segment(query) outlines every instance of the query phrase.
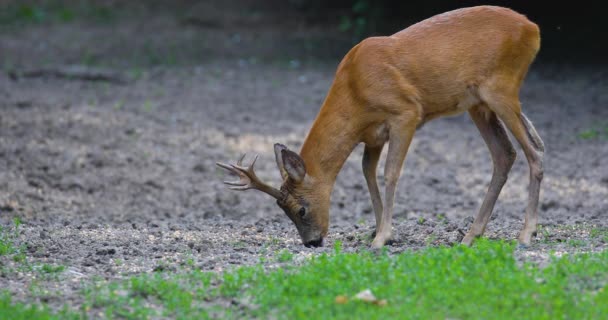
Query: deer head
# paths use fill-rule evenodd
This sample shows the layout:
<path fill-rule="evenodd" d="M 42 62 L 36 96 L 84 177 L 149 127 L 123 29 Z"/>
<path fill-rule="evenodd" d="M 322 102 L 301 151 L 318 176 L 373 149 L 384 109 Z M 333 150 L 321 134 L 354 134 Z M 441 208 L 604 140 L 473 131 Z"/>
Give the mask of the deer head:
<path fill-rule="evenodd" d="M 236 165 L 221 163 L 216 164 L 221 167 L 238 176 L 241 180 L 235 181 L 224 181 L 231 189 L 240 191 L 255 189 L 263 192 L 275 198 L 279 206 L 295 225 L 304 245 L 308 247 L 318 247 L 323 245 L 323 238 L 327 235 L 329 215 L 329 192 L 324 188 L 312 177 L 306 174 L 306 166 L 303 159 L 297 154 L 281 144 L 275 144 L 274 148 L 276 161 L 280 173 L 283 180 L 282 186 L 278 189 L 268 185 L 259 180 L 254 171 L 254 166 L 257 156 L 247 168 L 242 165 L 244 154 Z"/>

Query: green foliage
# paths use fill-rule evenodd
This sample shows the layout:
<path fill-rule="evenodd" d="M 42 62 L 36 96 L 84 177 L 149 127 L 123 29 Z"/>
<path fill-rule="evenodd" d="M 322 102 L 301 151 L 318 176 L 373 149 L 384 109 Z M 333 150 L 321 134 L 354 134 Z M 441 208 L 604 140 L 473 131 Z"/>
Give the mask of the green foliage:
<path fill-rule="evenodd" d="M 0 227 L 0 256 L 2 256 L 10 254 L 14 252 L 14 249 L 12 240 L 8 237 L 7 237 L 5 229 L 1 226 Z"/>
<path fill-rule="evenodd" d="M 19 230 L 22 223 L 19 218 L 14 218 L 12 226 L 6 228 L 0 225 L 0 256 L 8 256 L 13 261 L 17 263 L 12 266 L 5 266 L 0 269 L 0 274 L 11 274 L 17 272 L 24 272 L 37 271 L 44 279 L 59 279 L 57 276 L 67 268 L 61 265 L 55 265 L 47 264 L 35 265 L 28 262 L 26 254 L 26 244 L 18 244 Z M 2 266 L 2 261 L 0 261 L 0 266 Z"/>
<path fill-rule="evenodd" d="M 568 244 L 573 247 L 582 247 L 586 245 L 586 242 L 582 240 L 578 239 L 570 239 L 569 241 L 568 239 Z"/>
<path fill-rule="evenodd" d="M 78 314 L 65 309 L 55 313 L 50 311 L 48 307 L 43 307 L 36 305 L 28 305 L 21 303 L 13 303 L 10 293 L 6 293 L 0 294 L 0 319 L 23 320 L 35 319 L 52 320 L 66 319 L 66 320 L 82 318 Z"/>
<path fill-rule="evenodd" d="M 149 112 L 153 111 L 154 107 L 151 101 L 146 99 L 143 105 L 143 109 L 144 111 Z"/>
<path fill-rule="evenodd" d="M 341 16 L 338 30 L 342 32 L 352 34 L 353 42 L 357 42 L 376 31 L 376 26 L 383 15 L 383 5 L 367 0 L 355 0 L 353 3 L 348 13 Z"/>
<path fill-rule="evenodd" d="M 599 132 L 597 130 L 593 129 L 586 129 L 588 130 L 584 130 L 579 133 L 579 137 L 583 139 L 591 139 L 595 138 L 599 136 Z"/>
<path fill-rule="evenodd" d="M 161 272 L 133 277 L 123 281 L 97 284 L 84 290 L 85 302 L 79 312 L 64 310 L 56 316 L 43 307 L 12 303 L 9 296 L 0 299 L 0 316 L 17 314 L 16 319 L 25 314 L 34 319 L 75 318 L 92 310 L 109 318 L 221 318 L 225 319 L 244 318 L 310 319 L 311 315 L 320 319 L 447 319 L 598 319 L 608 313 L 608 251 L 594 254 L 581 254 L 555 258 L 543 269 L 531 264 L 518 264 L 514 257 L 515 243 L 496 242 L 480 239 L 473 248 L 464 246 L 428 248 L 417 252 L 407 251 L 397 255 L 389 255 L 386 250 L 379 252 L 343 253 L 340 242 L 335 244 L 333 253 L 317 255 L 303 265 L 266 270 L 260 266 L 243 267 L 219 274 L 203 272 L 196 270 L 178 274 Z M 353 300 L 354 295 L 368 288 L 379 298 L 388 301 L 384 306 Z M 344 303 L 336 303 L 336 296 L 346 296 Z"/>
<path fill-rule="evenodd" d="M 282 262 L 288 262 L 293 260 L 293 253 L 285 249 L 282 250 L 277 253 L 277 261 Z"/>
<path fill-rule="evenodd" d="M 590 236 L 593 238 L 600 238 L 602 239 L 604 243 L 608 243 L 608 228 L 592 228 L 590 231 Z"/>
<path fill-rule="evenodd" d="M 605 124 L 597 124 L 593 126 L 592 127 L 579 132 L 578 137 L 582 139 L 596 139 L 601 138 L 608 139 L 608 124 L 604 123 Z"/>
<path fill-rule="evenodd" d="M 22 223 L 19 218 L 13 218 L 13 227 L 6 228 L 0 225 L 0 256 L 11 255 L 19 255 L 18 260 L 21 259 L 21 255 L 22 251 L 16 244 L 16 240 L 18 236 L 19 232 L 19 228 Z"/>
<path fill-rule="evenodd" d="M 6 227 L 0 225 L 0 276 L 0 277 L 16 272 L 14 271 L 30 270 L 31 266 L 27 263 L 26 255 L 25 244 L 18 245 L 19 230 L 22 223 L 19 218 L 13 218 L 13 225 Z M 9 257 L 10 259 L 18 264 L 18 268 L 14 268 L 9 265 L 6 265 L 1 259 L 4 256 Z"/>
<path fill-rule="evenodd" d="M 107 318 L 112 318 L 116 317 L 133 319 L 152 318 L 162 315 L 174 318 L 209 318 L 208 311 L 200 304 L 212 294 L 209 288 L 213 274 L 194 271 L 186 274 L 170 274 L 156 273 L 149 275 L 139 275 L 121 282 L 106 284 L 101 283 L 86 289 L 84 293 L 86 302 L 83 307 L 86 311 L 96 307 L 104 310 Z"/>
<path fill-rule="evenodd" d="M 0 26 L 21 26 L 31 24 L 56 23 L 68 23 L 77 20 L 84 20 L 96 22 L 108 22 L 115 16 L 115 12 L 108 6 L 89 1 L 69 2 L 63 1 L 52 0 L 48 1 L 44 1 L 25 3 L 14 1 L 9 4 L 4 5 L 0 11 Z"/>
<path fill-rule="evenodd" d="M 41 272 L 49 274 L 58 273 L 60 273 L 64 271 L 65 270 L 65 266 L 60 265 L 56 266 L 47 264 L 43 264 L 40 268 Z"/>
<path fill-rule="evenodd" d="M 320 318 L 388 318 L 392 317 L 430 319 L 459 318 L 465 319 L 530 318 L 538 319 L 569 318 L 595 318 L 608 311 L 607 294 L 603 289 L 608 281 L 608 252 L 597 255 L 583 255 L 556 260 L 548 268 L 541 270 L 530 265 L 518 266 L 513 256 L 514 245 L 481 240 L 474 249 L 462 246 L 451 248 L 431 248 L 417 253 L 409 252 L 396 256 L 374 253 L 323 255 L 313 259 L 306 265 L 287 274 L 282 269 L 264 275 L 254 274 L 248 281 L 240 279 L 248 285 L 243 293 L 255 298 L 259 308 L 252 311 L 252 315 L 261 316 L 278 313 L 285 318 L 306 318 L 313 309 Z M 354 302 L 343 305 L 334 303 L 334 298 L 339 295 L 352 296 L 365 289 L 370 289 L 381 299 L 387 299 L 388 305 L 382 308 L 369 304 Z"/>

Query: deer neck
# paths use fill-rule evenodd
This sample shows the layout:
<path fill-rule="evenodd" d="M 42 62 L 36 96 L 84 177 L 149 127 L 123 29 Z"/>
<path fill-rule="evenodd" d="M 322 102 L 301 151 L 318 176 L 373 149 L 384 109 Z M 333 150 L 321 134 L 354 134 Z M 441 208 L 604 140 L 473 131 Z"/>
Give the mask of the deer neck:
<path fill-rule="evenodd" d="M 328 96 L 312 126 L 310 131 L 302 147 L 300 154 L 306 166 L 307 174 L 311 176 L 317 184 L 327 187 L 332 188 L 336 178 L 344 163 L 353 150 L 360 141 L 356 126 L 352 118 L 353 114 L 352 105 L 349 100 L 332 93 L 333 89 Z"/>

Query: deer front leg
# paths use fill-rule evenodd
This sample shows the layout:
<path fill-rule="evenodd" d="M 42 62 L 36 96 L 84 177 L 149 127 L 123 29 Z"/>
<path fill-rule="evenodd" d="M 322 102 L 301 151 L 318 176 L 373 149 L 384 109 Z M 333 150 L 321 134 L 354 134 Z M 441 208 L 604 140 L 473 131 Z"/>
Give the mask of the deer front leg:
<path fill-rule="evenodd" d="M 491 216 L 496 201 L 507 179 L 508 174 L 516 158 L 516 153 L 504 127 L 501 121 L 497 118 L 496 114 L 484 106 L 472 108 L 468 113 L 477 127 L 490 152 L 494 167 L 490 184 L 484 200 L 474 221 L 470 229 L 461 242 L 466 245 L 471 245 L 474 239 L 482 235 Z"/>
<path fill-rule="evenodd" d="M 383 208 L 382 201 L 377 182 L 377 176 L 376 171 L 381 153 L 384 145 L 377 147 L 371 147 L 366 145 L 364 151 L 362 163 L 363 173 L 366 180 L 371 199 L 372 204 L 375 215 L 376 227 L 374 234 L 378 233 L 382 215 Z"/>
<path fill-rule="evenodd" d="M 386 184 L 385 193 L 385 202 L 379 226 L 374 240 L 370 246 L 374 249 L 380 249 L 386 242 L 392 238 L 392 221 L 394 198 L 397 185 L 408 149 L 416 128 L 417 122 L 411 120 L 409 121 L 396 123 L 390 127 L 389 138 L 389 145 L 385 168 L 385 180 Z"/>

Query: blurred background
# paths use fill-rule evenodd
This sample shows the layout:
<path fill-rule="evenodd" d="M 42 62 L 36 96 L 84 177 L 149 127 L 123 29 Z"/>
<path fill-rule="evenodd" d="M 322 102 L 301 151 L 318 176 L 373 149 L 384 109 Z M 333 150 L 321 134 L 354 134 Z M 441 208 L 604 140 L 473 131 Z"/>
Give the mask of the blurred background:
<path fill-rule="evenodd" d="M 487 4 L 507 6 L 526 15 L 540 26 L 543 40 L 539 61 L 552 61 L 562 63 L 604 63 L 608 45 L 605 39 L 608 23 L 601 8 L 601 1 L 553 2 L 549 4 L 536 1 L 449 1 L 429 0 L 425 1 L 369 0 L 252 0 L 196 1 L 191 0 L 161 1 L 62 0 L 22 1 L 1 0 L 0 5 L 0 27 L 17 33 L 29 26 L 44 26 L 34 44 L 0 41 L 1 59 L 5 68 L 26 63 L 33 54 L 40 63 L 78 63 L 90 65 L 146 65 L 199 63 L 218 58 L 238 58 L 253 61 L 282 59 L 304 61 L 341 58 L 353 44 L 367 36 L 391 34 L 432 15 L 460 7 Z M 20 50 L 23 45 L 29 46 L 26 55 Z"/>

